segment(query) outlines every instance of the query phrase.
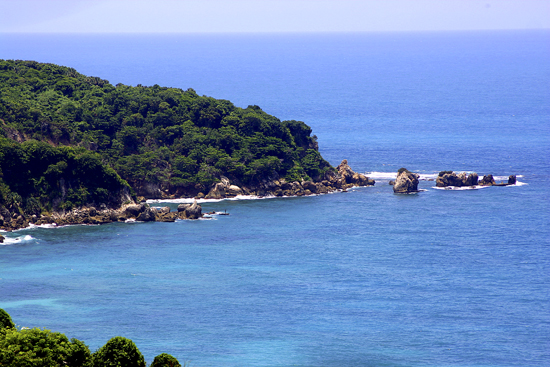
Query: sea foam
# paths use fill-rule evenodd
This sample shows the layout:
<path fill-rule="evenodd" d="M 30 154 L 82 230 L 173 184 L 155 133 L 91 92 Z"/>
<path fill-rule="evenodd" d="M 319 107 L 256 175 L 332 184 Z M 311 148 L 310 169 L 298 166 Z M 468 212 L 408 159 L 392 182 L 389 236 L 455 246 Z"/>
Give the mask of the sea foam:
<path fill-rule="evenodd" d="M 36 239 L 30 235 L 23 235 L 25 236 L 13 237 L 5 237 L 3 243 L 0 243 L 0 245 L 12 245 L 30 241 Z"/>

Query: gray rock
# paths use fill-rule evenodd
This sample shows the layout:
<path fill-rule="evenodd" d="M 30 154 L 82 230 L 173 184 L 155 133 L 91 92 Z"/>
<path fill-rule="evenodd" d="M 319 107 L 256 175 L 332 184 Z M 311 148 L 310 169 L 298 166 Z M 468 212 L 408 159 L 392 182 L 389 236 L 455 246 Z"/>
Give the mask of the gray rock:
<path fill-rule="evenodd" d="M 397 177 L 393 186 L 394 193 L 405 193 L 418 192 L 419 175 L 411 172 L 405 169 L 400 169 L 398 173 Z"/>
<path fill-rule="evenodd" d="M 181 219 L 198 219 L 202 217 L 202 207 L 198 204 L 196 200 L 195 200 L 193 204 L 186 204 L 186 207 L 182 208 L 183 210 L 180 211 L 180 206 L 178 206 L 178 217 Z"/>
<path fill-rule="evenodd" d="M 495 182 L 493 177 L 490 173 L 489 175 L 484 175 L 482 180 L 479 181 L 479 185 L 484 186 L 490 186 L 495 185 Z"/>
<path fill-rule="evenodd" d="M 132 217 L 136 217 L 146 209 L 144 208 L 146 208 L 144 204 L 136 204 L 132 205 L 128 205 L 125 209 L 125 214 Z"/>
<path fill-rule="evenodd" d="M 156 220 L 156 212 L 153 208 L 147 207 L 144 211 L 139 214 L 136 219 L 137 221 L 141 221 L 145 222 L 154 221 Z"/>

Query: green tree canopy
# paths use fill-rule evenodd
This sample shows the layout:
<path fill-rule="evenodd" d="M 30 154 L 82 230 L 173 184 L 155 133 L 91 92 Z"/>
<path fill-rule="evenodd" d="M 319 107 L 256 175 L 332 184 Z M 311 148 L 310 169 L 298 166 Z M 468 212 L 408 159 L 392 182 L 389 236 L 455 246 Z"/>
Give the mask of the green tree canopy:
<path fill-rule="evenodd" d="M 151 367 L 181 367 L 181 365 L 176 358 L 171 355 L 166 353 L 162 353 L 162 354 L 156 356 L 150 366 Z"/>
<path fill-rule="evenodd" d="M 34 140 L 57 146 L 63 145 L 84 148 L 98 154 L 98 160 L 110 166 L 137 191 L 147 182 L 153 182 L 172 192 L 177 188 L 208 187 L 219 180 L 222 175 L 239 185 L 254 185 L 271 176 L 289 180 L 321 180 L 326 171 L 334 169 L 318 153 L 316 139 L 310 127 L 300 121 L 283 121 L 262 111 L 259 106 L 237 107 L 228 101 L 199 95 L 192 89 L 183 90 L 178 88 L 113 85 L 105 80 L 80 74 L 71 68 L 31 61 L 0 60 L 0 135 L 19 142 Z M 88 192 L 76 192 L 75 200 L 95 193 L 84 184 Z M 55 175 L 62 167 L 54 168 L 50 171 Z M 37 171 L 34 167 L 29 173 L 33 178 Z M 47 149 L 37 145 L 43 152 Z"/>
<path fill-rule="evenodd" d="M 93 354 L 93 367 L 145 367 L 146 364 L 143 356 L 134 343 L 129 339 L 118 336 L 110 339 L 106 344 Z"/>
<path fill-rule="evenodd" d="M 5 310 L 1 309 L 0 310 L 0 330 L 7 328 L 14 328 L 15 326 L 10 316 Z"/>
<path fill-rule="evenodd" d="M 89 349 L 84 343 L 76 339 L 71 339 L 71 341 L 63 334 L 37 328 L 21 330 L 11 328 L 0 331 L 0 366 L 19 367 L 86 367 L 90 366 L 91 356 Z"/>

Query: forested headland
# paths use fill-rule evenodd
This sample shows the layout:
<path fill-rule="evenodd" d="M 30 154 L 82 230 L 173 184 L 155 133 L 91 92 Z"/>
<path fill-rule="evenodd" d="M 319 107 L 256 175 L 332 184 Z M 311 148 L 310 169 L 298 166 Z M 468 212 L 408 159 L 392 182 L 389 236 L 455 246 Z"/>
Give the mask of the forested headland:
<path fill-rule="evenodd" d="M 316 137 L 309 126 L 300 121 L 283 121 L 262 111 L 259 106 L 237 107 L 229 101 L 199 95 L 192 89 L 185 90 L 158 86 L 141 86 L 113 85 L 102 78 L 82 75 L 72 68 L 33 61 L 0 60 L 0 215 L 12 217 L 16 214 L 32 215 L 90 205 L 119 206 L 140 196 L 148 198 L 204 197 L 208 195 L 228 196 L 237 194 L 280 195 L 326 192 L 355 184 L 368 184 L 364 177 L 354 177 L 348 171 L 346 179 L 319 154 Z"/>

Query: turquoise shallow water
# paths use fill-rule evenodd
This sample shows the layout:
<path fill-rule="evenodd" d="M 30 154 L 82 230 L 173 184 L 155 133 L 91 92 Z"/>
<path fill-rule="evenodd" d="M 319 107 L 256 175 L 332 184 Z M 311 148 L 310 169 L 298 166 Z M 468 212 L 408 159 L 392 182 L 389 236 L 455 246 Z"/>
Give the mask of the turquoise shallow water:
<path fill-rule="evenodd" d="M 226 210 L 231 214 L 207 220 L 166 223 L 134 223 L 30 229 L 8 234 L 8 245 L 0 246 L 0 307 L 8 311 L 18 325 L 46 327 L 85 341 L 93 351 L 117 334 L 133 339 L 150 363 L 155 355 L 166 352 L 197 366 L 550 366 L 550 236 L 550 196 L 546 188 L 550 175 L 550 32 L 474 32 L 468 33 L 224 36 L 0 36 L 0 58 L 31 59 L 71 66 L 84 74 L 100 76 L 114 83 L 192 87 L 199 93 L 230 100 L 241 107 L 252 103 L 281 118 L 305 120 L 319 137 L 320 151 L 334 166 L 346 157 L 354 170 L 370 173 L 377 185 L 337 194 L 300 198 L 204 202 L 203 211 Z M 421 181 L 424 191 L 414 195 L 394 195 L 387 182 L 402 165 L 431 179 L 441 170 L 472 171 L 504 177 L 516 173 L 522 185 L 458 191 L 434 190 L 434 181 Z"/>

